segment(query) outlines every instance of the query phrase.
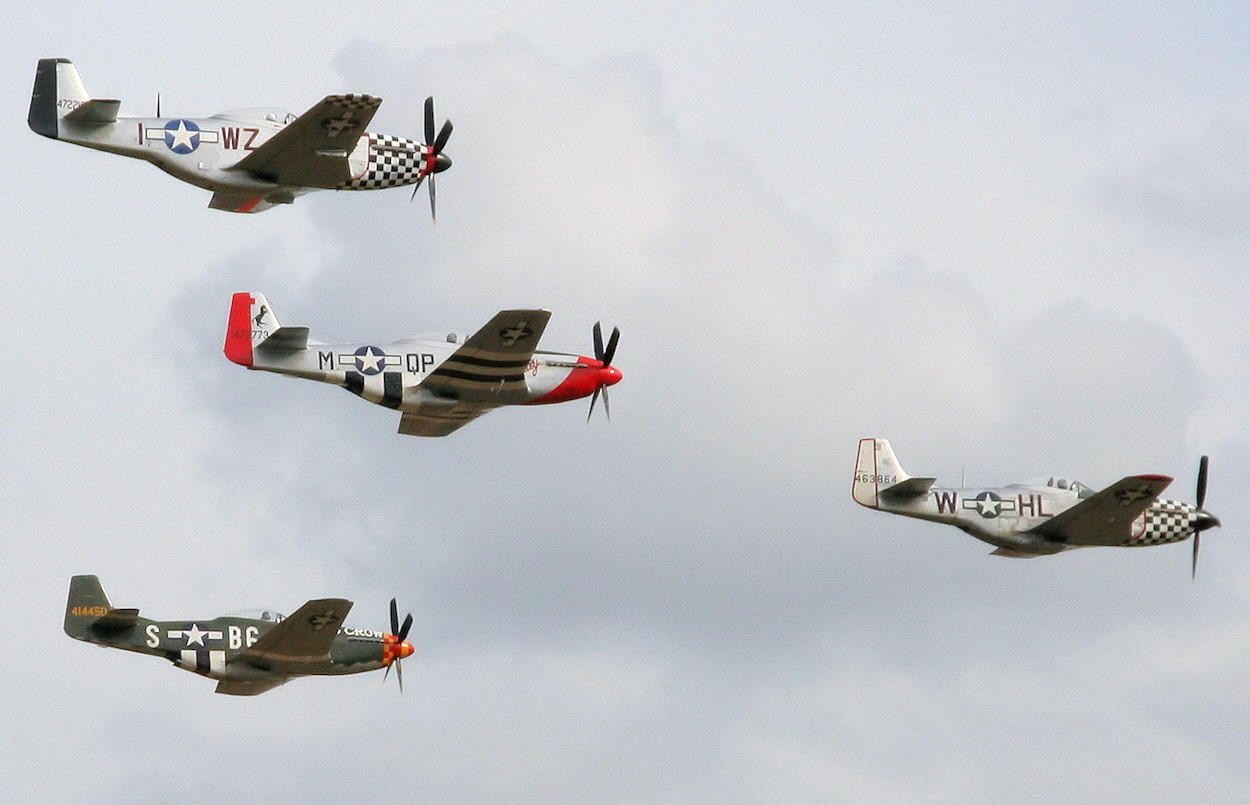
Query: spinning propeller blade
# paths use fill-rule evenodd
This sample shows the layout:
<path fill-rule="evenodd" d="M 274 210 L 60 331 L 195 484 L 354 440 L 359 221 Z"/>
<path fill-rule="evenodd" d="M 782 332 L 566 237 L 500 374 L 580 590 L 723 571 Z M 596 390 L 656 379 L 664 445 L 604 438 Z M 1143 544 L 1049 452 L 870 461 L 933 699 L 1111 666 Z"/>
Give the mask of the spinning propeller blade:
<path fill-rule="evenodd" d="M 398 617 L 397 602 L 393 597 L 390 602 L 390 618 L 391 634 L 384 636 L 384 644 L 387 648 L 385 652 L 383 661 L 387 668 L 383 678 L 384 684 L 389 675 L 392 664 L 396 671 L 399 688 L 402 696 L 403 690 L 403 683 L 402 660 L 411 650 L 411 646 L 405 650 L 407 636 L 413 622 L 413 617 L 411 613 L 407 614 L 401 626 Z"/>
<path fill-rule="evenodd" d="M 1209 456 L 1203 455 L 1200 460 L 1197 482 L 1196 499 L 1196 506 L 1201 510 L 1204 505 L 1207 488 Z M 1198 560 L 1201 530 L 1196 530 L 1193 539 L 1193 548 L 1191 566 L 1191 582 L 1196 580 L 1196 571 Z"/>
<path fill-rule="evenodd" d="M 418 190 L 425 179 L 430 178 L 428 187 L 432 219 L 436 221 L 436 188 L 434 174 L 447 169 L 453 163 L 442 152 L 454 128 L 450 120 L 446 120 L 439 131 L 435 134 L 434 102 L 432 95 L 424 101 L 424 132 L 423 161 L 410 201 L 414 200 Z"/>
<path fill-rule="evenodd" d="M 618 328 L 614 328 L 605 349 L 602 336 L 602 330 L 600 322 L 596 322 L 592 328 L 592 332 L 595 358 L 601 363 L 601 370 L 610 368 L 617 346 L 620 333 Z M 619 372 L 615 379 L 609 380 L 601 378 L 594 391 L 587 417 L 588 423 L 593 413 L 596 403 L 602 393 L 605 414 L 610 423 L 610 405 L 607 387 L 619 379 Z"/>

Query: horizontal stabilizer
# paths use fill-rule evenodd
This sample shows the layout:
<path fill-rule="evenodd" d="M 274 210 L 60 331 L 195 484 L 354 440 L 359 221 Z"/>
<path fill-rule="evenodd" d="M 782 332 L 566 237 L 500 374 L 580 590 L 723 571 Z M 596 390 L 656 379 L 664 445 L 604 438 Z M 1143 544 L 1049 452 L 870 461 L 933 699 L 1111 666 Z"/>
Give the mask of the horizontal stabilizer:
<path fill-rule="evenodd" d="M 107 613 L 92 622 L 92 628 L 97 631 L 111 632 L 116 631 L 123 631 L 133 627 L 138 623 L 139 608 L 110 608 Z"/>
<path fill-rule="evenodd" d="M 279 328 L 257 346 L 257 349 L 272 351 L 291 352 L 304 351 L 307 347 L 310 330 L 308 326 L 284 326 Z"/>
<path fill-rule="evenodd" d="M 936 481 L 934 477 L 926 478 L 915 477 L 906 479 L 901 482 L 880 491 L 879 496 L 899 500 L 910 499 L 926 495 Z"/>
<path fill-rule="evenodd" d="M 121 100 L 111 99 L 93 99 L 81 104 L 64 116 L 64 120 L 80 123 L 104 125 L 103 124 L 116 123 Z"/>

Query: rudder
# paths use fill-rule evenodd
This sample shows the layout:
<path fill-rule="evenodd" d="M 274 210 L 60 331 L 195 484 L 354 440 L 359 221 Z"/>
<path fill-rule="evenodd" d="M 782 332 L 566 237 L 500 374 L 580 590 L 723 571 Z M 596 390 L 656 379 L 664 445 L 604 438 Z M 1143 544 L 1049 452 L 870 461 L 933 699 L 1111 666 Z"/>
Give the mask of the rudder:
<path fill-rule="evenodd" d="M 233 362 L 250 367 L 254 362 L 254 354 L 253 350 L 279 329 L 279 323 L 263 294 L 254 292 L 242 292 L 233 294 L 224 348 L 225 355 Z"/>
<path fill-rule="evenodd" d="M 58 128 L 59 120 L 90 99 L 75 65 L 66 58 L 40 59 L 37 66 L 28 118 L 28 126 L 38 134 L 55 139 L 59 136 Z"/>
<path fill-rule="evenodd" d="M 880 491 L 898 485 L 910 477 L 902 468 L 897 459 L 888 440 L 882 439 L 866 438 L 860 440 L 853 484 L 852 495 L 856 502 L 871 508 L 878 508 Z"/>

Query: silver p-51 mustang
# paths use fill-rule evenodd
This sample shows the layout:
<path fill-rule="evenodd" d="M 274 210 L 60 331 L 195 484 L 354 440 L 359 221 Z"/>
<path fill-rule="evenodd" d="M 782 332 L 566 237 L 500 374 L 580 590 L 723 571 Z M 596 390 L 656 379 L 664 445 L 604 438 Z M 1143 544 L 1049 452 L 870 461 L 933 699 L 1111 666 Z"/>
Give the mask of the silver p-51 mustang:
<path fill-rule="evenodd" d="M 1181 541 L 1194 536 L 1192 572 L 1196 574 L 1200 532 L 1220 524 L 1217 518 L 1203 509 L 1206 492 L 1208 459 L 1203 455 L 1199 468 L 1196 505 L 1158 498 L 1173 479 L 1162 475 L 1137 475 L 1127 477 L 1098 492 L 1078 482 L 1054 478 L 1038 483 L 1021 483 L 995 488 L 947 488 L 935 486 L 936 478 L 911 477 L 903 470 L 887 440 L 867 438 L 860 440 L 852 490 L 854 500 L 865 507 L 952 525 L 996 547 L 992 554 L 1010 557 L 1030 557 L 1090 546 L 1147 546 Z"/>
<path fill-rule="evenodd" d="M 213 192 L 209 207 L 234 212 L 260 212 L 317 189 L 366 190 L 421 184 L 428 176 L 432 215 L 435 203 L 434 174 L 447 169 L 452 161 L 442 153 L 453 128 L 449 120 L 435 135 L 432 97 L 425 101 L 425 144 L 403 137 L 365 132 L 382 99 L 364 94 L 329 95 L 299 117 L 281 109 L 260 107 L 227 111 L 205 118 L 163 118 L 158 100 L 155 118 L 119 116 L 120 100 L 91 98 L 74 64 L 67 59 L 43 59 L 38 62 L 28 118 L 30 129 L 43 136 L 148 161 L 176 178 Z"/>
<path fill-rule="evenodd" d="M 233 295 L 223 352 L 232 361 L 245 367 L 330 383 L 346 389 L 367 400 L 400 411 L 399 433 L 420 436 L 445 436 L 492 409 L 503 406 L 549 404 L 590 397 L 590 413 L 602 395 L 605 413 L 610 417 L 608 388 L 623 379 L 621 371 L 612 365 L 620 333 L 615 327 L 605 345 L 599 323 L 592 328 L 594 357 L 538 350 L 537 346 L 552 313 L 539 309 L 501 310 L 473 335 L 454 334 L 408 338 L 381 344 L 326 344 L 309 340 L 310 328 L 281 324 L 263 293 L 242 291 Z"/>

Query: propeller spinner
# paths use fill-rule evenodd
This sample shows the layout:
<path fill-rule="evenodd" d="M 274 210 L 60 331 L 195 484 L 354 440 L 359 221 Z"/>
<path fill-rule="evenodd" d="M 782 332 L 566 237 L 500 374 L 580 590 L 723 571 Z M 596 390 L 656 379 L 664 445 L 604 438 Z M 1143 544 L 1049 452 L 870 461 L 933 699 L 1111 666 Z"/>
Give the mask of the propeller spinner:
<path fill-rule="evenodd" d="M 610 422 L 610 406 L 608 392 L 608 387 L 621 379 L 621 372 L 611 365 L 617 346 L 620 334 L 619 329 L 614 327 L 605 349 L 602 336 L 601 324 L 597 321 L 592 329 L 595 358 L 601 363 L 599 380 L 592 397 L 587 418 L 588 423 L 593 414 L 593 410 L 601 392 L 603 397 L 605 414 Z"/>
<path fill-rule="evenodd" d="M 399 622 L 396 599 L 392 598 L 390 602 L 390 617 L 391 633 L 383 636 L 383 663 L 387 669 L 383 678 L 384 683 L 389 674 L 391 667 L 395 668 L 400 691 L 402 695 L 403 687 L 402 660 L 414 653 L 415 648 L 405 640 L 413 622 L 413 617 L 411 613 L 407 614 L 401 626 Z"/>
<path fill-rule="evenodd" d="M 422 147 L 423 159 L 411 200 L 414 200 L 421 183 L 429 177 L 429 195 L 432 219 L 436 220 L 436 195 L 434 175 L 451 167 L 452 161 L 442 152 L 453 130 L 453 126 L 450 120 L 446 120 L 439 132 L 435 133 L 434 101 L 432 96 L 426 98 L 424 106 L 424 135 L 426 144 Z"/>

